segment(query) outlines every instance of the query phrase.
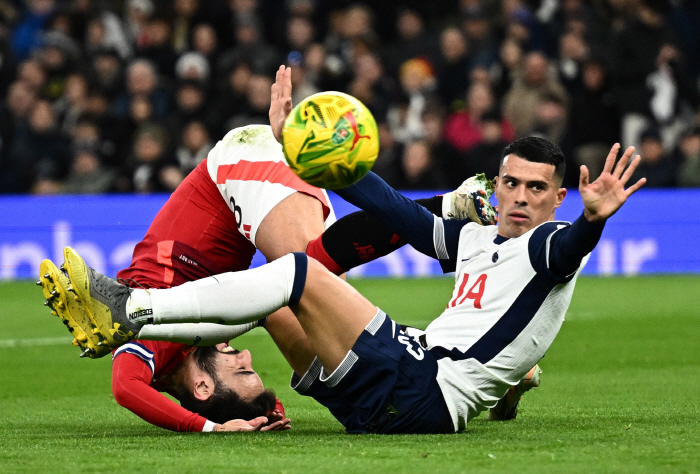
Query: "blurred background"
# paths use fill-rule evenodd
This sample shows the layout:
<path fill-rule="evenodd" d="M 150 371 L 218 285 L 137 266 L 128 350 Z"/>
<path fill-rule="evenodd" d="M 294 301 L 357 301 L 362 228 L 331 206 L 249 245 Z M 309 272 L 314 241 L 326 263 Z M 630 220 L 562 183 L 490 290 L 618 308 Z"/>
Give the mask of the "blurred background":
<path fill-rule="evenodd" d="M 61 246 L 81 244 L 90 264 L 111 273 L 128 264 L 132 249 L 165 199 L 229 129 L 252 123 L 266 123 L 273 73 L 281 63 L 292 67 L 294 103 L 317 91 L 340 90 L 356 96 L 371 109 L 380 127 L 381 151 L 374 170 L 395 188 L 429 194 L 456 188 L 465 178 L 479 172 L 496 176 L 502 147 L 519 136 L 540 135 L 560 144 L 569 162 L 565 186 L 576 190 L 579 166 L 585 163 L 596 177 L 613 142 L 637 146 L 643 160 L 635 175 L 649 179 L 640 198 L 609 225 L 587 271 L 600 274 L 700 271 L 700 2 L 693 0 L 388 0 L 378 2 L 314 0 L 0 0 L 0 194 L 0 244 L 0 279 L 33 277 L 41 258 L 59 258 Z M 404 249 L 393 258 L 357 272 L 392 275 L 425 275 L 437 273 L 437 267 Z M 559 218 L 575 219 L 582 207 L 574 192 Z"/>

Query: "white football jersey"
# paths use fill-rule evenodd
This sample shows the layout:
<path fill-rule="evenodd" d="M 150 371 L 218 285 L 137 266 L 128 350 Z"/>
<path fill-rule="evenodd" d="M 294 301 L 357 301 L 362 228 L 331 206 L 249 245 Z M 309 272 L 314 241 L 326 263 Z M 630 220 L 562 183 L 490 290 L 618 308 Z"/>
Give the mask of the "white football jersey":
<path fill-rule="evenodd" d="M 242 235 L 255 245 L 256 232 L 266 215 L 280 202 L 295 192 L 301 192 L 317 198 L 324 206 L 325 224 L 326 228 L 336 221 L 334 212 L 325 190 L 314 187 L 304 182 L 291 171 L 284 157 L 281 144 L 276 141 L 269 125 L 249 125 L 231 130 L 216 145 L 209 153 L 207 161 L 208 172 L 224 199 L 235 216 L 239 231 Z"/>
<path fill-rule="evenodd" d="M 507 239 L 497 236 L 497 226 L 482 226 L 472 223 L 465 225 L 460 232 L 455 273 L 456 282 L 452 297 L 443 313 L 427 327 L 423 340 L 428 349 L 438 357 L 438 381 L 457 429 L 463 429 L 468 421 L 483 411 L 491 407 L 543 357 L 559 330 L 572 297 L 576 277 L 588 258 L 584 259 L 576 272 L 564 278 L 558 278 L 549 271 L 549 245 L 552 234 L 571 224 L 563 222 L 547 222 L 517 238 Z M 439 236 L 434 238 L 437 248 L 440 244 Z"/>

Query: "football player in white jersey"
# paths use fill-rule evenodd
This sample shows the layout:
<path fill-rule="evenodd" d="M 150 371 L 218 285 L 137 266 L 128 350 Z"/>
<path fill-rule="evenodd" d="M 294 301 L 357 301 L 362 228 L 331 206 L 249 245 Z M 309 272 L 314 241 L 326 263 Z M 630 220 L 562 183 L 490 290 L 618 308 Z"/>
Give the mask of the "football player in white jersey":
<path fill-rule="evenodd" d="M 561 186 L 565 160 L 557 145 L 536 137 L 520 139 L 505 148 L 495 191 L 501 213 L 499 226 L 483 227 L 465 221 L 443 220 L 399 194 L 372 173 L 353 186 L 339 192 L 342 197 L 379 218 L 421 252 L 439 259 L 445 271 L 455 271 L 455 289 L 445 311 L 420 334 L 408 333 L 345 282 L 305 255 L 295 252 L 254 270 L 224 274 L 165 290 L 124 289 L 119 284 L 93 272 L 86 280 L 97 292 L 81 304 L 97 308 L 106 305 L 111 311 L 98 311 L 112 323 L 126 324 L 136 333 L 146 324 L 205 322 L 239 324 L 256 320 L 288 304 L 297 321 L 270 318 L 266 327 L 293 369 L 292 388 L 321 402 L 352 433 L 441 433 L 458 431 L 481 412 L 492 407 L 536 364 L 549 348 L 564 319 L 578 274 L 600 237 L 606 221 L 645 183 L 645 178 L 624 189 L 640 160 L 629 147 L 616 164 L 620 144 L 613 145 L 600 178 L 590 183 L 587 168 L 582 165 L 579 188 L 584 209 L 574 224 L 554 221 L 554 215 L 567 193 Z M 304 337 L 311 347 L 295 344 Z"/>

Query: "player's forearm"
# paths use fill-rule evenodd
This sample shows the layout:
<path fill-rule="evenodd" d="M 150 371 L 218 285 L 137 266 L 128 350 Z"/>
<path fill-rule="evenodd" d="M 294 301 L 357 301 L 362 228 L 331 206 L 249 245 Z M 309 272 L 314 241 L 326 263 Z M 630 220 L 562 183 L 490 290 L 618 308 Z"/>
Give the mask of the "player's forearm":
<path fill-rule="evenodd" d="M 434 215 L 424 207 L 405 197 L 386 184 L 383 180 L 371 171 L 355 185 L 337 191 L 338 195 L 347 201 L 366 211 L 371 215 L 376 217 L 392 231 L 408 241 L 412 246 L 421 252 L 437 259 L 433 243 Z"/>
<path fill-rule="evenodd" d="M 404 245 L 406 241 L 382 223 L 380 219 L 369 214 L 365 211 L 357 211 L 341 218 L 327 229 L 321 236 L 309 243 L 306 253 L 323 264 L 333 273 L 341 274 L 361 265 L 391 253 Z M 414 201 L 437 215 L 441 215 L 443 196 L 434 196 L 429 198 Z"/>
<path fill-rule="evenodd" d="M 150 386 L 147 381 L 150 377 L 150 369 L 140 360 L 130 360 L 132 356 L 124 354 L 116 358 L 113 365 L 112 386 L 113 395 L 119 405 L 131 411 L 145 421 L 156 426 L 173 431 L 188 431 L 201 432 L 205 427 L 212 429 L 213 423 L 207 422 L 206 418 L 200 416 L 187 410 Z"/>
<path fill-rule="evenodd" d="M 550 262 L 550 267 L 554 273 L 560 276 L 568 276 L 578 269 L 583 258 L 593 250 L 599 241 L 604 227 L 605 221 L 593 223 L 589 221 L 582 215 L 572 223 L 572 225 L 555 233 L 552 237 L 549 256 Z"/>

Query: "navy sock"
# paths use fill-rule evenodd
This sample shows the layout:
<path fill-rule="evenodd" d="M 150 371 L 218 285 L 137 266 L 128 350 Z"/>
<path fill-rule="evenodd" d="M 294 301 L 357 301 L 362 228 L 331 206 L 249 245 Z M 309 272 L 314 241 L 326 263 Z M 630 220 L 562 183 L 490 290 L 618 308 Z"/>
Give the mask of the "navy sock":
<path fill-rule="evenodd" d="M 302 252 L 295 252 L 293 253 L 295 260 L 295 274 L 291 294 L 289 300 L 289 305 L 295 305 L 299 303 L 303 292 L 306 281 L 308 262 L 308 258 L 306 254 Z"/>

